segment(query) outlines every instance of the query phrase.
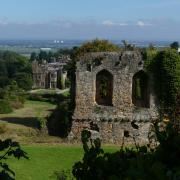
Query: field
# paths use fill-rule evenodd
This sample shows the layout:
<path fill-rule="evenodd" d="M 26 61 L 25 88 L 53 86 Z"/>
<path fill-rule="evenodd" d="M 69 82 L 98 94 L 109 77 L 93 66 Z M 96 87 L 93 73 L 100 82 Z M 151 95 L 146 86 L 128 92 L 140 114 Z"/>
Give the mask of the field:
<path fill-rule="evenodd" d="M 16 141 L 20 142 L 23 150 L 28 153 L 29 160 L 23 159 L 18 160 L 14 158 L 9 158 L 7 161 L 10 167 L 16 174 L 15 179 L 18 180 L 41 180 L 56 179 L 54 175 L 55 171 L 59 172 L 64 170 L 66 171 L 68 170 L 71 174 L 72 167 L 75 162 L 82 159 L 83 153 L 82 144 L 70 144 L 65 140 L 59 137 L 53 136 L 49 136 L 48 134 L 44 134 L 38 130 L 37 125 L 37 118 L 41 117 L 45 118 L 50 115 L 52 111 L 56 108 L 56 104 L 46 101 L 39 101 L 27 100 L 24 105 L 24 107 L 13 112 L 8 114 L 0 114 L 0 139 L 10 138 Z M 119 147 L 105 147 L 105 150 L 109 152 L 115 151 Z M 31 92 L 41 94 L 47 93 L 43 90 L 36 91 Z M 63 92 L 63 96 L 68 98 L 68 91 Z M 47 92 L 50 94 L 53 94 L 52 90 Z"/>
<path fill-rule="evenodd" d="M 68 170 L 70 173 L 74 163 L 81 159 L 83 155 L 83 150 L 81 146 L 63 145 L 55 145 L 57 146 L 49 145 L 30 145 L 28 146 L 24 146 L 23 148 L 28 154 L 30 158 L 29 160 L 25 159 L 15 160 L 17 159 L 12 158 L 8 160 L 7 161 L 11 169 L 15 171 L 17 180 L 44 180 L 55 179 L 55 177 L 53 177 L 55 171 Z M 112 152 L 118 149 L 118 147 L 105 147 L 106 152 Z"/>

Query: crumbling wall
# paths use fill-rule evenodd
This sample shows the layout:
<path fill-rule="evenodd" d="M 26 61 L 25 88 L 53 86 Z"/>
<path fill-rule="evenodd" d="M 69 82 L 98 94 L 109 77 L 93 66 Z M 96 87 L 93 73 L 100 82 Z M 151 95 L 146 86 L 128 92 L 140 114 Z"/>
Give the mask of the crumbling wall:
<path fill-rule="evenodd" d="M 77 63 L 76 78 L 76 105 L 73 117 L 72 129 L 72 133 L 76 139 L 80 137 L 80 133 L 84 128 L 91 129 L 90 122 L 97 124 L 99 131 L 100 136 L 104 142 L 119 142 L 123 139 L 124 133 L 129 133 L 130 136 L 134 136 L 141 141 L 147 140 L 148 131 L 152 120 L 157 118 L 157 111 L 155 103 L 155 97 L 153 92 L 152 83 L 153 83 L 152 76 L 148 73 L 149 81 L 148 79 L 149 104 L 149 108 L 139 107 L 135 106 L 132 102 L 132 91 L 133 77 L 136 73 L 140 71 L 144 71 L 143 61 L 140 53 L 136 51 L 127 51 L 118 53 L 117 52 L 109 53 L 91 53 L 87 54 L 80 59 Z M 104 70 L 108 71 L 113 76 L 112 101 L 112 105 L 99 105 L 96 101 L 96 80 L 97 74 Z M 138 125 L 138 129 L 133 128 L 132 122 Z"/>

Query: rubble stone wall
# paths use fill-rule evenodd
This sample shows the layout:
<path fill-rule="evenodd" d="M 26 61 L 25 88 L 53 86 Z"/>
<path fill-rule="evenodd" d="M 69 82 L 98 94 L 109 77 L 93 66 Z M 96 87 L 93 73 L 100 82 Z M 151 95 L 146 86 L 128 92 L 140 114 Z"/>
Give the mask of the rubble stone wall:
<path fill-rule="evenodd" d="M 129 133 L 130 136 L 134 136 L 142 142 L 147 140 L 149 130 L 152 119 L 157 119 L 157 111 L 155 101 L 155 97 L 152 86 L 153 80 L 152 76 L 148 73 L 149 80 L 148 84 L 149 92 L 149 108 L 137 107 L 132 102 L 132 89 L 133 77 L 136 73 L 140 71 L 144 71 L 143 61 L 142 57 L 140 53 L 136 51 L 123 51 L 125 52 L 99 53 L 91 53 L 87 54 L 80 59 L 77 63 L 76 78 L 76 105 L 75 110 L 73 115 L 72 132 L 75 138 L 79 138 L 80 134 L 83 129 L 91 129 L 90 124 L 92 122 L 98 126 L 99 130 L 99 134 L 102 140 L 106 142 L 110 142 L 115 143 L 121 142 L 123 137 L 124 137 L 124 133 Z M 108 106 L 102 105 L 97 104 L 95 99 L 96 95 L 96 74 L 101 71 L 106 70 L 112 74 L 113 78 L 112 106 Z M 139 126 L 139 128 L 135 130 L 132 126 L 132 122 Z"/>

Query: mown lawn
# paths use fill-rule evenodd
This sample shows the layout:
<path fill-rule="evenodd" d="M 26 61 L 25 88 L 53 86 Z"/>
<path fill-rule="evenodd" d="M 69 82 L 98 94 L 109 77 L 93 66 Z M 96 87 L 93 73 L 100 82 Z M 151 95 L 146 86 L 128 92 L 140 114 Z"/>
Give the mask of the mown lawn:
<path fill-rule="evenodd" d="M 52 174 L 56 171 L 63 170 L 71 170 L 72 166 L 76 161 L 81 160 L 81 159 L 83 155 L 83 151 L 82 147 L 78 146 L 62 145 L 57 146 L 39 145 L 33 145 L 31 146 L 24 146 L 23 149 L 27 152 L 30 159 L 29 160 L 23 159 L 18 160 L 13 158 L 9 159 L 7 161 L 10 167 L 16 174 L 15 178 L 17 179 L 15 180 L 44 180 L 55 179 Z M 105 147 L 105 150 L 109 152 L 114 152 L 112 151 L 118 150 L 118 147 Z"/>

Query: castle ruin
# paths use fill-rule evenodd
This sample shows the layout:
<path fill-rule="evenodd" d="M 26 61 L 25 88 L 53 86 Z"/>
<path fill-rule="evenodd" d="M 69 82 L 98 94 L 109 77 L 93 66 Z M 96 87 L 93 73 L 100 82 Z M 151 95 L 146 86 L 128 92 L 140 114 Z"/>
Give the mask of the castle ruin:
<path fill-rule="evenodd" d="M 101 139 L 105 142 L 117 143 L 121 143 L 124 137 L 135 137 L 137 141 L 142 143 L 147 141 L 149 131 L 151 127 L 151 120 L 156 119 L 158 115 L 155 100 L 155 96 L 153 90 L 153 77 L 147 73 L 144 67 L 144 62 L 140 53 L 136 51 L 125 51 L 123 52 L 113 52 L 89 53 L 80 58 L 76 65 L 77 66 L 76 75 L 76 95 L 75 99 L 76 105 L 74 113 L 71 131 L 71 135 L 75 138 L 79 139 L 83 129 L 88 129 L 93 132 L 96 132 Z M 127 138 L 127 141 L 131 141 L 133 138 Z"/>
<path fill-rule="evenodd" d="M 54 58 L 53 62 L 47 63 L 45 59 L 42 63 L 40 63 L 37 61 L 36 60 L 32 62 L 33 80 L 33 88 L 50 89 L 56 89 L 54 88 L 64 89 L 66 85 L 65 83 L 67 80 L 67 72 L 64 67 L 65 67 L 70 60 L 71 59 L 67 56 L 63 56 L 63 58 L 56 60 Z"/>

